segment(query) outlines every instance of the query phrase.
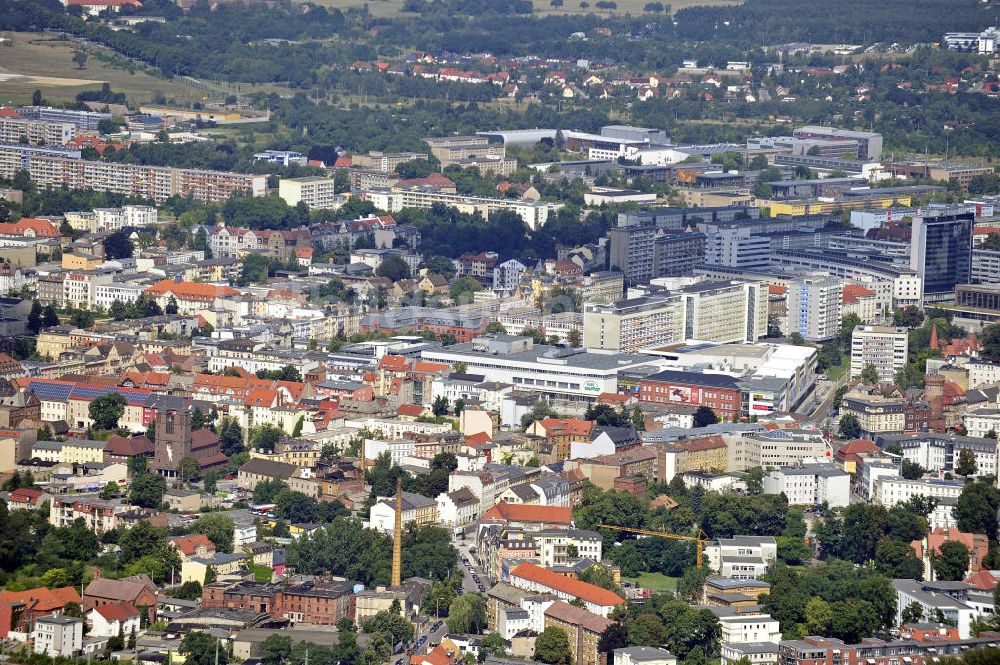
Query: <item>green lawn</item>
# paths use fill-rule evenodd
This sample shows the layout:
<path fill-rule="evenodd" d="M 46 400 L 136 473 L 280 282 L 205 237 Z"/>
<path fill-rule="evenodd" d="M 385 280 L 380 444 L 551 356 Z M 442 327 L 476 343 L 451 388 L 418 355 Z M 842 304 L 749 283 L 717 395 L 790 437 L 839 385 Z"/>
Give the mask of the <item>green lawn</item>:
<path fill-rule="evenodd" d="M 623 582 L 629 582 L 635 584 L 644 588 L 648 588 L 658 592 L 675 592 L 679 578 L 675 577 L 669 577 L 660 573 L 645 572 L 635 577 L 628 578 L 622 577 Z"/>
<path fill-rule="evenodd" d="M 848 355 L 839 365 L 837 365 L 829 368 L 827 372 L 828 378 L 832 381 L 836 381 L 843 377 L 843 375 L 850 369 L 850 359 Z"/>
<path fill-rule="evenodd" d="M 256 582 L 267 583 L 271 581 L 272 577 L 272 570 L 269 566 L 251 564 L 250 568 L 254 574 Z"/>

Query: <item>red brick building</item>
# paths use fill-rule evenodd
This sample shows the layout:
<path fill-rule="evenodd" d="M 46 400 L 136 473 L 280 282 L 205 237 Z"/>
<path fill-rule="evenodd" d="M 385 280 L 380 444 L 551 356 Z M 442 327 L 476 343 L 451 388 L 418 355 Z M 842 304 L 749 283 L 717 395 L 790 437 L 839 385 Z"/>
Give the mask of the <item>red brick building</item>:
<path fill-rule="evenodd" d="M 639 399 L 643 402 L 666 404 L 682 404 L 696 407 L 705 406 L 712 409 L 721 420 L 729 420 L 741 414 L 742 404 L 742 390 L 737 378 L 724 375 L 669 370 L 665 370 L 641 379 Z"/>
<path fill-rule="evenodd" d="M 253 582 L 219 583 L 208 584 L 203 589 L 202 604 L 203 608 L 226 608 L 268 614 L 275 618 L 287 618 L 295 622 L 323 625 L 335 625 L 340 619 L 350 616 L 350 600 L 354 590 L 354 583 L 349 581 L 318 581 L 286 586 Z"/>

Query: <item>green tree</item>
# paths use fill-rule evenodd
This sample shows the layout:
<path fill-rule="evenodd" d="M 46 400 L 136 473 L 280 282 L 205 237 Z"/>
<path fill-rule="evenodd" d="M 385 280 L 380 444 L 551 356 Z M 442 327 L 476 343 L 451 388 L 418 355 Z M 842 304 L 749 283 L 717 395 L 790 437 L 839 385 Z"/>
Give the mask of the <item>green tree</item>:
<path fill-rule="evenodd" d="M 873 606 L 868 601 L 855 598 L 849 598 L 845 600 L 835 602 L 831 605 L 832 613 L 832 620 L 830 624 L 830 635 L 850 644 L 858 644 L 862 638 L 872 635 L 877 629 L 880 623 L 879 618 Z"/>
<path fill-rule="evenodd" d="M 917 602 L 912 602 L 904 608 L 901 613 L 901 618 L 902 624 L 910 624 L 923 622 L 924 618 L 923 606 Z"/>
<path fill-rule="evenodd" d="M 409 267 L 405 261 L 398 255 L 393 254 L 384 259 L 375 270 L 375 274 L 380 277 L 384 277 L 394 282 L 404 279 L 409 279 L 411 275 Z"/>
<path fill-rule="evenodd" d="M 862 370 L 859 377 L 862 382 L 869 385 L 878 385 L 880 382 L 880 377 L 877 368 L 872 364 L 867 364 Z"/>
<path fill-rule="evenodd" d="M 699 428 L 718 423 L 719 419 L 715 413 L 710 407 L 704 406 L 699 406 L 694 414 L 694 427 Z"/>
<path fill-rule="evenodd" d="M 860 437 L 863 433 L 860 423 L 857 417 L 853 414 L 849 413 L 841 416 L 838 426 L 838 432 L 841 438 L 848 439 L 855 439 Z"/>
<path fill-rule="evenodd" d="M 384 636 L 389 644 L 408 641 L 412 638 L 414 631 L 413 625 L 404 617 L 400 614 L 399 601 L 394 601 L 391 609 L 381 611 L 365 621 L 362 628 L 365 632 L 373 635 L 380 634 Z"/>
<path fill-rule="evenodd" d="M 262 665 L 281 665 L 288 659 L 291 654 L 292 648 L 292 641 L 290 636 L 278 632 L 267 637 L 260 645 L 260 657 Z"/>
<path fill-rule="evenodd" d="M 42 327 L 46 328 L 59 325 L 60 320 L 52 304 L 47 304 L 43 310 L 42 315 Z"/>
<path fill-rule="evenodd" d="M 149 508 L 157 508 L 161 505 L 166 487 L 166 481 L 164 477 L 150 473 L 143 473 L 134 476 L 129 491 L 129 498 L 132 503 L 139 506 Z"/>
<path fill-rule="evenodd" d="M 473 593 L 467 593 L 456 598 L 449 609 L 447 623 L 450 631 L 462 634 L 477 634 L 487 626 L 486 605 L 485 599 L 481 594 Z"/>
<path fill-rule="evenodd" d="M 72 61 L 77 65 L 80 70 L 84 69 L 89 56 L 82 50 L 76 50 L 72 57 Z"/>
<path fill-rule="evenodd" d="M 985 533 L 991 542 L 996 541 L 998 532 L 997 515 L 1000 508 L 1000 491 L 993 485 L 992 478 L 981 478 L 966 484 L 952 511 L 960 531 L 976 533 Z"/>
<path fill-rule="evenodd" d="M 551 665 L 572 665 L 572 654 L 566 632 L 555 626 L 548 626 L 536 639 L 535 643 L 534 660 Z"/>
<path fill-rule="evenodd" d="M 457 302 L 464 299 L 471 300 L 472 294 L 483 289 L 482 284 L 474 278 L 469 276 L 464 276 L 455 280 L 451 285 L 449 291 L 449 295 L 452 300 Z"/>
<path fill-rule="evenodd" d="M 190 481 L 201 476 L 201 467 L 199 461 L 192 456 L 189 455 L 182 458 L 179 463 L 178 468 L 181 480 Z"/>
<path fill-rule="evenodd" d="M 970 557 L 969 551 L 965 545 L 957 541 L 946 541 L 939 546 L 939 551 L 931 554 L 931 563 L 936 579 L 944 581 L 959 581 L 964 578 L 968 569 Z"/>
<path fill-rule="evenodd" d="M 914 551 L 909 543 L 891 538 L 884 538 L 877 545 L 874 560 L 878 571 L 892 578 L 923 580 L 923 564 L 915 555 Z"/>
<path fill-rule="evenodd" d="M 90 403 L 88 411 L 91 419 L 96 427 L 103 430 L 117 429 L 120 418 L 124 415 L 127 401 L 120 393 L 113 392 L 94 398 Z"/>
<path fill-rule="evenodd" d="M 810 635 L 826 635 L 833 619 L 831 605 L 824 600 L 818 597 L 814 597 L 805 605 L 805 625 Z"/>
<path fill-rule="evenodd" d="M 975 454 L 970 448 L 964 448 L 959 451 L 958 460 L 954 470 L 956 474 L 967 478 L 976 475 L 978 469 Z"/>
<path fill-rule="evenodd" d="M 438 417 L 446 415 L 449 411 L 449 399 L 443 395 L 438 395 L 432 402 L 431 408 L 434 415 Z"/>
<path fill-rule="evenodd" d="M 232 552 L 234 541 L 234 521 L 228 516 L 221 513 L 208 513 L 198 518 L 192 526 L 192 532 L 206 535 L 213 543 L 219 552 Z"/>
<path fill-rule="evenodd" d="M 178 650 L 180 654 L 184 655 L 186 665 L 225 665 L 229 662 L 228 649 L 220 645 L 219 641 L 207 633 L 200 631 L 191 631 L 182 639 Z"/>
<path fill-rule="evenodd" d="M 99 495 L 101 499 L 108 500 L 117 496 L 122 492 L 120 487 L 115 481 L 110 481 L 103 487 Z"/>
<path fill-rule="evenodd" d="M 38 300 L 34 300 L 33 302 L 27 318 L 27 328 L 30 333 L 37 334 L 42 327 L 42 305 Z"/>

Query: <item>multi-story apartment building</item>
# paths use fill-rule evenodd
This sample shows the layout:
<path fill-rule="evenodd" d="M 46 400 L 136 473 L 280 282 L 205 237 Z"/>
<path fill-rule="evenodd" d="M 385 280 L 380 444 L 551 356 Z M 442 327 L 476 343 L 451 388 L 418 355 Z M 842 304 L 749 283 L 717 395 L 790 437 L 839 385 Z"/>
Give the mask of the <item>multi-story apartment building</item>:
<path fill-rule="evenodd" d="M 513 212 L 523 219 L 531 231 L 536 230 L 545 224 L 549 215 L 560 209 L 562 204 L 538 201 L 467 196 L 424 187 L 424 188 L 392 189 L 371 189 L 363 192 L 363 197 L 373 203 L 377 208 L 391 213 L 400 211 L 406 208 L 430 208 L 436 204 L 442 204 L 470 214 L 478 212 L 488 219 L 490 214 L 504 210 Z"/>
<path fill-rule="evenodd" d="M 806 460 L 825 459 L 832 451 L 822 432 L 814 430 L 794 429 L 779 429 L 749 436 L 731 438 L 728 447 L 728 471 L 744 471 L 753 467 L 772 468 L 799 466 Z"/>
<path fill-rule="evenodd" d="M 37 185 L 44 187 L 66 187 L 72 189 L 90 189 L 152 199 L 160 202 L 172 196 L 190 197 L 204 202 L 222 202 L 237 192 L 249 193 L 255 196 L 263 195 L 266 188 L 266 176 L 215 171 L 84 160 L 45 153 L 50 151 L 31 150 L 18 146 L 3 146 L 0 150 L 0 177 L 11 178 L 18 169 L 26 170 Z"/>
<path fill-rule="evenodd" d="M 95 298 L 94 303 L 98 306 L 108 309 L 116 300 L 124 304 L 136 302 L 146 289 L 141 286 L 125 283 L 112 281 L 107 283 L 100 283 L 95 286 Z"/>
<path fill-rule="evenodd" d="M 777 559 L 777 548 L 775 539 L 771 537 L 742 536 L 738 535 L 731 538 L 720 538 L 705 545 L 704 554 L 707 565 L 713 570 L 718 571 L 721 577 L 739 579 L 755 579 L 767 573 Z"/>
<path fill-rule="evenodd" d="M 701 281 L 668 293 L 643 296 L 610 304 L 589 304 L 584 309 L 584 345 L 589 348 L 634 352 L 646 348 L 655 348 L 690 340 L 725 343 L 732 342 L 752 342 L 766 335 L 767 321 L 767 289 L 755 282 L 733 281 Z"/>
<path fill-rule="evenodd" d="M 296 206 L 301 202 L 311 209 L 323 209 L 332 210 L 337 208 L 344 200 L 336 194 L 335 179 L 319 176 L 313 177 L 289 178 L 280 178 L 278 189 L 278 195 L 290 206 Z"/>
<path fill-rule="evenodd" d="M 510 570 L 510 583 L 515 587 L 538 593 L 550 593 L 567 603 L 579 599 L 583 604 L 583 609 L 606 619 L 616 607 L 625 603 L 623 599 L 613 592 L 583 581 L 565 576 L 543 567 L 530 563 L 523 563 Z"/>
<path fill-rule="evenodd" d="M 75 307 L 89 307 L 96 304 L 97 286 L 109 284 L 113 281 L 114 274 L 111 270 L 78 270 L 65 273 L 63 284 L 63 304 Z"/>
<path fill-rule="evenodd" d="M 902 448 L 903 458 L 934 472 L 954 472 L 961 450 L 969 450 L 973 453 L 977 468 L 976 476 L 988 476 L 997 474 L 997 440 L 990 438 L 978 438 L 953 434 L 927 433 L 920 433 L 911 435 L 897 435 L 887 434 L 876 439 L 881 446 L 898 445 Z"/>
<path fill-rule="evenodd" d="M 890 507 L 909 501 L 913 497 L 920 496 L 944 500 L 949 503 L 960 496 L 964 483 L 952 480 L 934 479 L 921 479 L 911 480 L 899 477 L 889 477 L 879 478 L 875 484 L 875 491 L 872 498 L 877 503 Z"/>
<path fill-rule="evenodd" d="M 827 504 L 830 508 L 847 507 L 850 499 L 850 475 L 833 464 L 804 464 L 797 467 L 783 467 L 765 476 L 763 481 L 764 491 L 769 494 L 786 494 L 790 505 L 814 505 Z"/>
<path fill-rule="evenodd" d="M 705 260 L 705 234 L 694 232 L 663 230 L 651 223 L 617 226 L 608 231 L 609 251 L 609 264 L 611 269 L 623 272 L 628 284 L 632 285 L 647 282 L 655 277 L 676 276 L 691 274 L 693 268 Z"/>
<path fill-rule="evenodd" d="M 572 662 L 576 665 L 598 665 L 604 661 L 598 647 L 602 636 L 614 622 L 600 615 L 562 601 L 555 601 L 544 612 L 544 628 L 555 627 L 565 632 L 568 638 Z"/>
<path fill-rule="evenodd" d="M 49 524 L 56 527 L 68 527 L 77 519 L 83 519 L 86 526 L 89 530 L 99 535 L 115 529 L 118 525 L 117 515 L 126 511 L 126 507 L 113 503 L 91 499 L 59 496 L 54 496 L 50 503 Z"/>
<path fill-rule="evenodd" d="M 20 117 L 27 120 L 57 123 L 66 123 L 73 124 L 78 131 L 99 131 L 101 121 L 111 120 L 113 115 L 109 112 L 97 112 L 35 106 L 23 106 L 17 108 L 17 112 Z"/>
<path fill-rule="evenodd" d="M 897 372 L 905 366 L 908 358 L 908 337 L 906 329 L 881 326 L 858 326 L 852 331 L 850 379 L 858 378 L 866 366 L 871 365 L 877 369 L 881 383 L 892 383 Z"/>
<path fill-rule="evenodd" d="M 503 143 L 492 143 L 484 136 L 451 136 L 439 138 L 425 138 L 424 142 L 430 147 L 430 151 L 440 162 L 443 167 L 459 163 L 466 159 L 501 158 L 505 156 L 505 148 Z"/>
<path fill-rule="evenodd" d="M 608 304 L 589 304 L 585 305 L 583 343 L 586 348 L 614 350 L 629 352 L 662 347 L 682 340 L 682 313 L 679 296 L 672 294 L 643 296 Z"/>
<path fill-rule="evenodd" d="M 17 144 L 22 143 L 26 140 L 28 145 L 39 145 L 62 146 L 66 144 L 76 136 L 76 127 L 73 123 L 37 121 L 14 118 L 4 116 L 0 118 L 0 143 L 7 144 Z"/>
<path fill-rule="evenodd" d="M 544 529 L 533 533 L 531 537 L 535 542 L 538 548 L 541 566 L 547 567 L 568 565 L 570 561 L 569 550 L 570 546 L 576 547 L 576 556 L 599 562 L 602 558 L 602 535 L 593 531 L 578 529 Z"/>
<path fill-rule="evenodd" d="M 80 618 L 53 614 L 37 617 L 34 621 L 34 628 L 31 634 L 33 642 L 33 652 L 37 654 L 44 654 L 53 658 L 57 656 L 72 658 L 82 653 L 84 620 Z"/>
<path fill-rule="evenodd" d="M 352 166 L 384 173 L 395 172 L 397 167 L 401 164 L 411 161 L 428 159 L 428 153 L 405 152 L 387 153 L 379 151 L 371 151 L 366 154 L 356 154 L 352 156 Z"/>
<path fill-rule="evenodd" d="M 863 432 L 869 435 L 897 432 L 903 432 L 905 428 L 905 421 L 906 403 L 904 398 L 886 397 L 871 391 L 852 390 L 844 395 L 840 407 L 842 416 L 849 414 L 853 415 L 857 418 Z"/>
<path fill-rule="evenodd" d="M 837 335 L 841 326 L 842 282 L 838 278 L 821 274 L 814 274 L 789 282 L 786 294 L 788 324 L 788 334 L 798 333 L 805 339 L 812 341 L 822 341 L 831 339 Z"/>

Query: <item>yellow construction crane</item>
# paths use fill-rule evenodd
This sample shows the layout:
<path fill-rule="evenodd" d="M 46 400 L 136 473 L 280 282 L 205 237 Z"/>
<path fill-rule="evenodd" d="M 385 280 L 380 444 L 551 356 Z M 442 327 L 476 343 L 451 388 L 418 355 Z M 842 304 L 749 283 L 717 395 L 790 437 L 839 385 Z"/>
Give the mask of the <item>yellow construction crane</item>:
<path fill-rule="evenodd" d="M 703 562 L 703 544 L 709 541 L 708 536 L 699 528 L 697 536 L 690 536 L 674 534 L 666 532 L 620 526 L 601 524 L 599 528 L 611 529 L 650 536 L 681 540 L 692 541 L 696 543 L 697 547 L 697 566 L 701 569 Z"/>

